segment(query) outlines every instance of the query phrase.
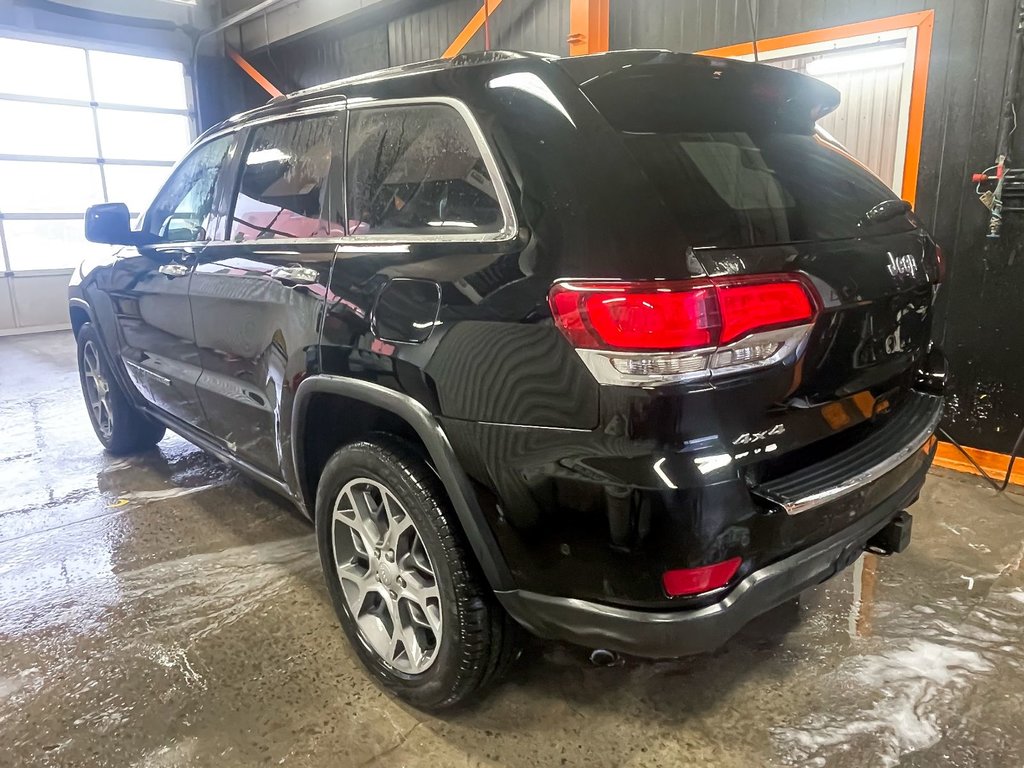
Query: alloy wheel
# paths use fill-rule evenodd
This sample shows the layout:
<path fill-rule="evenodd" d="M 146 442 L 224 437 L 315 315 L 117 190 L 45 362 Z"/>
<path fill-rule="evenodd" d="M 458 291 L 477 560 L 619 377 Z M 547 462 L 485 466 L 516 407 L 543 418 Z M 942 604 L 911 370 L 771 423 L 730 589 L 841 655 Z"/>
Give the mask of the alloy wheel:
<path fill-rule="evenodd" d="M 105 439 L 110 437 L 113 430 L 113 416 L 110 400 L 110 385 L 102 371 L 98 350 L 91 340 L 85 342 L 83 350 L 83 358 L 85 382 L 85 393 L 88 404 L 93 413 L 97 427 Z"/>
<path fill-rule="evenodd" d="M 407 674 L 418 674 L 427 670 L 436 658 L 442 635 L 442 620 L 438 582 L 420 534 L 407 511 L 390 490 L 378 481 L 362 477 L 346 483 L 335 500 L 332 524 L 332 548 L 335 566 L 344 596 L 364 643 L 392 668 Z"/>

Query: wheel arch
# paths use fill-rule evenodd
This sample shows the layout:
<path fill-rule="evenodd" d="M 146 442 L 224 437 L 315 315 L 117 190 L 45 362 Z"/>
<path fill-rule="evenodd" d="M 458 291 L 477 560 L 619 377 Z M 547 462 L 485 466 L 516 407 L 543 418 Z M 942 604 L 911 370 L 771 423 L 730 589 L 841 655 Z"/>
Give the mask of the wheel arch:
<path fill-rule="evenodd" d="M 300 487 L 299 493 L 311 515 L 315 515 L 315 486 L 308 467 L 307 439 L 311 432 L 309 426 L 315 413 L 315 402 L 322 397 L 356 402 L 368 406 L 385 415 L 384 430 L 403 436 L 402 432 L 422 449 L 444 487 L 462 530 L 491 588 L 497 592 L 514 588 L 510 572 L 482 510 L 471 482 L 459 462 L 443 430 L 437 420 L 421 403 L 406 395 L 370 382 L 330 375 L 316 375 L 304 379 L 296 390 L 291 429 L 291 440 L 295 475 Z"/>
<path fill-rule="evenodd" d="M 128 397 L 132 400 L 132 393 L 138 394 L 138 390 L 128 376 L 120 359 L 117 349 L 109 347 L 109 341 L 99 323 L 93 308 L 84 298 L 72 297 L 69 300 L 69 315 L 74 336 L 77 341 L 83 326 L 88 322 L 95 328 L 99 338 L 99 349 L 111 370 L 113 377 Z"/>
<path fill-rule="evenodd" d="M 69 299 L 69 313 L 72 329 L 76 339 L 83 325 L 87 322 L 94 322 L 91 309 L 87 302 L 82 299 L 74 298 Z"/>

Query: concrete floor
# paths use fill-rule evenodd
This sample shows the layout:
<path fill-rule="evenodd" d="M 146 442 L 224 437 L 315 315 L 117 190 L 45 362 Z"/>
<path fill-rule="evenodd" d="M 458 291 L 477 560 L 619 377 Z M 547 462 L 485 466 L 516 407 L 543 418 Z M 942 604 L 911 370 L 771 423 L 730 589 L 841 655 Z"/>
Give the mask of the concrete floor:
<path fill-rule="evenodd" d="M 423 716 L 380 693 L 363 674 L 337 626 L 321 581 L 311 528 L 283 503 L 173 435 L 146 456 L 118 460 L 105 455 L 94 438 L 80 397 L 72 335 L 64 333 L 0 339 L 0 707 L 0 766 L 244 766 L 285 763 L 292 766 L 691 766 L 1020 766 L 1024 761 L 1024 574 L 1024 498 L 995 494 L 967 476 L 935 473 L 915 508 L 915 542 L 906 554 L 885 560 L 867 556 L 840 576 L 758 621 L 714 655 L 681 661 L 592 668 L 579 648 L 532 643 L 505 684 L 474 710 L 442 719 Z"/>

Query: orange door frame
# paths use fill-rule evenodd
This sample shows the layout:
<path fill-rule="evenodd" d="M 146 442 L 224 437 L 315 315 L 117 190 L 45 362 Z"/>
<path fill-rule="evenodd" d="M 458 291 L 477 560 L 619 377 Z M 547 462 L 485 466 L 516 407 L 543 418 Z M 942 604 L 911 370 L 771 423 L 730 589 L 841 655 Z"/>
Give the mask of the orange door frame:
<path fill-rule="evenodd" d="M 916 28 L 916 41 L 911 90 L 906 152 L 903 175 L 902 196 L 913 204 L 916 202 L 917 180 L 919 169 L 926 94 L 934 17 L 934 10 L 910 13 L 767 39 L 759 39 L 757 43 L 758 52 L 762 53 L 903 29 Z M 753 44 L 748 42 L 701 51 L 705 55 L 724 57 L 753 55 Z"/>

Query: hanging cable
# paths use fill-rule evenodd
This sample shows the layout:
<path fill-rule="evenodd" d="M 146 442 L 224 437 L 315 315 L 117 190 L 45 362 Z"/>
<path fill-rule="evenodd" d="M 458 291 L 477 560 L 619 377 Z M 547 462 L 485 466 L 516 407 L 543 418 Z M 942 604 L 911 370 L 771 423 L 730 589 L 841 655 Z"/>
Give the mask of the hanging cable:
<path fill-rule="evenodd" d="M 747 4 L 751 27 L 752 42 L 754 61 L 759 62 L 758 40 L 755 11 L 754 8 L 754 0 L 747 0 Z"/>
<path fill-rule="evenodd" d="M 484 14 L 484 47 L 485 51 L 489 51 L 490 49 L 489 15 L 489 4 L 490 0 L 484 0 L 483 6 Z"/>
<path fill-rule="evenodd" d="M 1004 492 L 1009 485 L 1014 465 L 1024 441 L 1024 428 L 1023 426 L 1011 450 L 1007 469 L 1001 483 L 988 474 L 959 442 L 954 438 L 943 428 L 939 430 L 945 439 L 954 445 L 968 460 L 982 477 L 999 493 Z"/>
<path fill-rule="evenodd" d="M 265 29 L 266 49 L 268 60 L 279 78 L 283 76 L 273 57 L 271 50 L 271 43 L 268 19 L 268 13 L 264 12 L 263 17 L 264 25 Z M 239 27 L 240 36 L 241 38 L 241 27 Z"/>

